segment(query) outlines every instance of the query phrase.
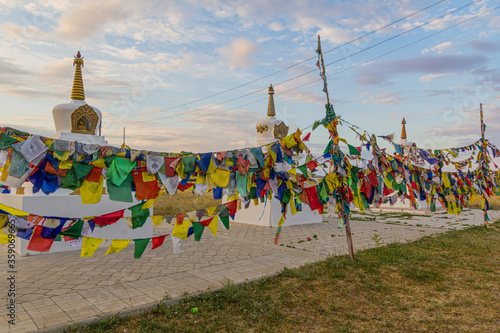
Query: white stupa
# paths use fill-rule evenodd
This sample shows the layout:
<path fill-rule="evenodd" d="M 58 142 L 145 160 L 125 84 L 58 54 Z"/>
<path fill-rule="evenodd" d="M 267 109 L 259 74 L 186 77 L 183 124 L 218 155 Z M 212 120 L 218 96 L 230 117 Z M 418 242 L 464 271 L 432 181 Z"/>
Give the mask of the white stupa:
<path fill-rule="evenodd" d="M 8 206 L 33 214 L 41 216 L 53 216 L 70 218 L 74 219 L 91 216 L 98 216 L 125 209 L 124 216 L 129 218 L 132 214 L 128 208 L 139 203 L 135 198 L 130 202 L 111 201 L 104 187 L 101 199 L 97 204 L 83 205 L 79 195 L 71 195 L 72 190 L 60 188 L 50 195 L 46 195 L 41 191 L 33 194 L 31 183 L 9 176 L 5 185 L 20 184 L 21 188 L 8 194 L 0 193 L 0 202 Z M 100 134 L 102 115 L 98 109 L 86 104 L 81 69 L 84 60 L 78 51 L 73 63 L 76 67 L 70 103 L 59 104 L 53 108 L 53 115 L 56 133 L 52 138 L 61 140 L 72 141 L 87 144 L 107 145 L 107 141 Z M 131 229 L 124 219 L 103 228 L 95 228 L 91 237 L 110 239 L 127 239 L 150 238 L 153 234 L 153 228 L 150 216 L 142 228 Z M 62 241 L 53 243 L 49 253 L 66 251 L 79 250 L 78 244 L 71 245 Z M 27 250 L 28 240 L 16 237 L 16 250 L 21 256 L 39 253 Z M 109 241 L 100 246 L 109 246 Z"/>
<path fill-rule="evenodd" d="M 279 221 L 281 217 L 281 202 L 275 198 L 273 193 L 273 198 L 265 204 L 262 203 L 256 206 L 252 204 L 246 209 L 238 210 L 235 216 L 234 222 L 271 227 L 277 227 Z M 284 122 L 276 118 L 274 99 L 274 90 L 271 84 L 268 91 L 269 97 L 268 108 L 267 113 L 267 117 L 256 124 L 257 133 L 258 137 L 257 142 L 257 146 L 262 146 L 276 141 L 288 135 L 289 128 Z M 289 208 L 286 214 L 286 220 L 284 226 L 322 222 L 322 216 L 317 210 L 313 211 L 305 204 L 301 204 L 297 209 L 297 213 L 292 216 Z"/>
<path fill-rule="evenodd" d="M 75 72 L 71 97 L 71 102 L 57 105 L 52 110 L 56 133 L 55 138 L 68 141 L 75 141 L 92 144 L 107 145 L 107 143 L 101 135 L 102 115 L 101 111 L 95 107 L 88 105 L 85 101 L 85 96 L 81 69 L 84 65 L 83 58 L 78 50 L 73 62 L 75 68 Z"/>

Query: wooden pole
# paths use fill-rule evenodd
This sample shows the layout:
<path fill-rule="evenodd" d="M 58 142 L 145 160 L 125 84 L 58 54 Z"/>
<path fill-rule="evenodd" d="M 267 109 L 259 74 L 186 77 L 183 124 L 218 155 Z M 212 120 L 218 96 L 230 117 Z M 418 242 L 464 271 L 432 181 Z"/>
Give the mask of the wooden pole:
<path fill-rule="evenodd" d="M 318 35 L 318 51 L 320 56 L 320 60 L 322 69 L 324 84 L 326 97 L 327 99 L 327 104 L 329 105 L 330 103 L 328 90 L 326 77 L 326 73 L 324 63 L 323 56 L 321 48 L 320 35 Z"/>
<path fill-rule="evenodd" d="M 487 144 L 485 140 L 485 129 L 484 125 L 483 112 L 482 103 L 480 103 L 480 118 L 481 134 L 481 138 L 483 150 L 482 152 L 480 164 L 480 170 L 482 174 L 484 180 L 486 185 L 486 176 L 487 170 L 486 172 L 487 156 Z M 484 210 L 483 208 L 484 226 L 488 228 L 488 223 L 486 219 L 487 210 L 486 207 L 486 203 Z M 483 191 L 482 195 L 483 197 L 483 202 L 485 202 L 486 198 Z"/>
<path fill-rule="evenodd" d="M 348 250 L 351 260 L 354 260 L 354 251 L 351 232 L 349 216 L 348 214 L 341 214 L 344 220 Z M 319 54 L 322 73 L 322 77 L 324 82 L 324 91 L 326 95 L 327 102 L 327 106 L 330 106 L 330 102 L 327 83 L 326 77 L 326 73 L 321 46 L 320 35 L 318 35 L 318 54 Z M 337 145 L 337 149 L 339 149 L 338 147 Z M 343 201 L 342 206 L 343 208 Z"/>

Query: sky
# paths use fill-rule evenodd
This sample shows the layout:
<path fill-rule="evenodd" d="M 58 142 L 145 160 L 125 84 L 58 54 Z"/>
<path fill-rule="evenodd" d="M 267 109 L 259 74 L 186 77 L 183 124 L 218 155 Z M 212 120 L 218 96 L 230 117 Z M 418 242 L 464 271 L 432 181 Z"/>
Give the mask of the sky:
<path fill-rule="evenodd" d="M 500 147 L 500 9 L 475 17 L 498 6 L 497 1 L 422 1 L 392 0 L 385 1 L 193 0 L 182 1 L 118 0 L 52 0 L 34 1 L 0 0 L 0 125 L 48 136 L 55 134 L 51 109 L 56 105 L 69 102 L 74 74 L 73 57 L 79 50 L 84 57 L 83 78 L 87 103 L 103 112 L 103 134 L 111 145 L 121 145 L 124 126 L 127 145 L 137 149 L 176 152 L 182 151 L 203 152 L 226 150 L 255 146 L 257 136 L 255 124 L 266 116 L 268 99 L 267 88 L 273 83 L 277 116 L 294 131 L 298 128 L 310 133 L 312 123 L 324 117 L 326 100 L 316 63 L 317 35 L 321 38 L 331 103 L 338 115 L 369 133 L 384 135 L 395 133 L 397 142 L 401 131 L 401 121 L 405 116 L 408 139 L 422 148 L 438 149 L 468 145 L 480 138 L 479 103 L 483 104 L 487 138 Z M 308 145 L 315 154 L 321 153 L 329 140 L 327 130 L 319 126 L 312 134 Z M 354 146 L 361 144 L 356 134 L 344 125 L 338 132 Z"/>

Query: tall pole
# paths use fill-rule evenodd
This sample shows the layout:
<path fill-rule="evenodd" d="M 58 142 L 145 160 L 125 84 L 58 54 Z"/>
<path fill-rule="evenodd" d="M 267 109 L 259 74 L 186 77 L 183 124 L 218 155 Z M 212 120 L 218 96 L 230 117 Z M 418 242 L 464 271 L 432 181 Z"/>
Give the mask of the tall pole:
<path fill-rule="evenodd" d="M 324 81 L 324 91 L 326 95 L 327 103 L 329 106 L 330 102 L 329 95 L 327 85 L 326 73 L 324 63 L 323 56 L 322 52 L 321 47 L 320 35 L 318 35 L 318 51 L 320 58 L 322 73 L 322 77 Z"/>
<path fill-rule="evenodd" d="M 351 231 L 349 218 L 349 214 L 345 212 L 343 198 L 341 203 L 342 211 L 340 212 L 340 216 L 344 221 L 346 233 L 346 237 L 349 255 L 352 261 L 354 258 L 354 251 Z M 326 73 L 321 46 L 320 36 L 318 34 L 318 47 L 317 51 L 319 55 L 321 68 L 320 67 L 321 72 L 321 76 L 324 82 L 324 87 L 323 91 L 325 92 L 327 101 L 327 115 L 329 110 L 333 110 L 332 105 L 331 107 L 329 96 L 327 82 Z M 335 149 L 339 150 L 338 144 L 335 144 Z M 332 169 L 334 172 L 334 164 L 332 164 Z"/>
<path fill-rule="evenodd" d="M 485 138 L 485 129 L 483 116 L 483 112 L 482 103 L 480 103 L 480 119 L 481 133 L 482 151 L 480 163 L 480 170 L 485 186 L 487 186 L 487 182 L 486 178 L 487 172 L 487 144 Z M 484 226 L 488 228 L 487 216 L 487 212 L 486 197 L 483 189 L 482 193 L 484 206 L 483 212 L 484 220 Z"/>

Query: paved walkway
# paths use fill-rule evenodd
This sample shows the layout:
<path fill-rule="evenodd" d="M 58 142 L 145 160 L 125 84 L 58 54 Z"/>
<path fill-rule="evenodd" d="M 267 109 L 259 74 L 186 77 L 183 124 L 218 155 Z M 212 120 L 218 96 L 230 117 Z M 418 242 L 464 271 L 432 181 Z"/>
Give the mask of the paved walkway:
<path fill-rule="evenodd" d="M 192 236 L 183 245 L 180 253 L 173 255 L 170 239 L 161 247 L 152 251 L 148 248 L 141 259 L 133 259 L 133 244 L 120 253 L 104 256 L 105 249 L 99 249 L 92 258 L 79 258 L 79 251 L 23 257 L 17 257 L 16 292 L 16 326 L 8 325 L 7 309 L 4 304 L 0 309 L 0 332 L 27 332 L 50 329 L 62 329 L 70 324 L 160 302 L 167 294 L 172 298 L 177 298 L 189 293 L 219 288 L 224 280 L 229 279 L 236 283 L 252 280 L 275 274 L 285 267 L 295 267 L 336 254 L 345 254 L 347 250 L 345 236 L 337 227 L 338 220 L 324 217 L 327 222 L 298 226 L 284 227 L 278 245 L 273 244 L 275 229 L 231 223 L 231 230 L 219 230 L 219 236 L 213 237 L 207 228 L 200 242 L 195 242 Z M 354 246 L 356 250 L 375 246 L 374 235 L 383 243 L 412 241 L 423 236 L 472 225 L 483 225 L 481 211 L 467 211 L 459 216 L 436 214 L 432 216 L 409 216 L 405 214 L 355 214 L 352 224 Z M 7 249 L 3 245 L 0 249 L 2 272 L 0 279 L 2 299 L 7 299 L 8 282 L 5 277 L 7 269 Z M 171 225 L 165 225 L 154 231 L 160 234 L 168 231 Z M 500 218 L 500 212 L 489 212 L 492 221 Z"/>

